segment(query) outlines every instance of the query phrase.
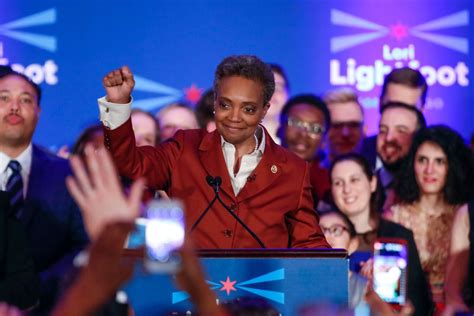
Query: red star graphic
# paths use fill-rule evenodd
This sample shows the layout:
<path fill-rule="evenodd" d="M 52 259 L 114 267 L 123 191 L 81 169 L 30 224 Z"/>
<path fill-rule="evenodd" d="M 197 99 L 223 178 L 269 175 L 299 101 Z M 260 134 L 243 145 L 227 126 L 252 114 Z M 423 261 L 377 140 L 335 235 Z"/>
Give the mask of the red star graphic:
<path fill-rule="evenodd" d="M 195 84 L 192 84 L 190 88 L 183 89 L 185 90 L 186 99 L 191 102 L 194 103 L 196 103 L 200 99 L 202 92 L 203 89 L 198 88 Z"/>
<path fill-rule="evenodd" d="M 390 26 L 390 35 L 396 39 L 398 41 L 408 36 L 408 28 L 407 26 L 402 24 L 399 22 L 397 22 L 397 24 Z"/>
<path fill-rule="evenodd" d="M 228 275 L 226 281 L 220 281 L 220 283 L 224 286 L 219 290 L 222 291 L 226 291 L 226 294 L 229 295 L 230 293 L 230 291 L 236 291 L 234 284 L 237 282 L 235 281 L 230 281 L 230 277 L 229 279 Z"/>

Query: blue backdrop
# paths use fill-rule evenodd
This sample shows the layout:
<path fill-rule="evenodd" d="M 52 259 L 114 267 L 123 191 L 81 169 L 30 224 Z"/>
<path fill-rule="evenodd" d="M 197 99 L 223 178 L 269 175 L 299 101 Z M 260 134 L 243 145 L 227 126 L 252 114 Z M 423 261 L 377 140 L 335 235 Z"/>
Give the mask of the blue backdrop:
<path fill-rule="evenodd" d="M 41 118 L 35 137 L 36 142 L 54 148 L 73 141 L 82 129 L 98 117 L 96 99 L 102 95 L 101 78 L 107 72 L 124 64 L 129 65 L 138 77 L 135 98 L 138 106 L 155 111 L 163 104 L 183 98 L 192 101 L 212 84 L 213 72 L 220 59 L 231 54 L 255 54 L 267 61 L 280 63 L 288 71 L 292 94 L 306 92 L 321 93 L 334 86 L 352 86 L 359 90 L 366 111 L 369 133 L 375 132 L 378 119 L 376 107 L 382 78 L 391 68 L 407 65 L 418 68 L 427 76 L 430 87 L 426 115 L 429 123 L 445 123 L 455 128 L 466 137 L 473 131 L 471 105 L 474 100 L 474 93 L 469 82 L 469 69 L 473 67 L 471 55 L 474 30 L 469 20 L 474 3 L 468 0 L 370 1 L 305 1 L 283 0 L 255 1 L 223 1 L 217 0 L 195 1 L 110 1 L 29 1 L 5 0 L 0 2 L 0 64 L 11 64 L 40 83 L 44 91 Z"/>

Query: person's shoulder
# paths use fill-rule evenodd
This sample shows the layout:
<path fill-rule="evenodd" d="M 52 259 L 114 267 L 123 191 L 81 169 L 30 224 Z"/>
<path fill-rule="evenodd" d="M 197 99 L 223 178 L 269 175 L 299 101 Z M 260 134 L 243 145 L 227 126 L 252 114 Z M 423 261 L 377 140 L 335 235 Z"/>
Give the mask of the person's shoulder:
<path fill-rule="evenodd" d="M 320 176 L 328 177 L 329 175 L 329 171 L 326 167 L 322 166 L 319 160 L 317 158 L 310 163 L 310 172 L 312 173 L 316 173 Z"/>
<path fill-rule="evenodd" d="M 297 166 L 303 166 L 307 163 L 299 157 L 297 155 L 281 145 L 277 144 L 271 137 L 268 133 L 269 132 L 266 132 L 266 136 L 267 136 L 265 140 L 267 143 L 265 147 L 265 151 L 270 150 L 271 154 L 278 158 L 281 161 L 296 165 Z"/>
<path fill-rule="evenodd" d="M 302 176 L 304 174 L 303 172 L 306 167 L 308 163 L 289 150 L 281 146 L 282 145 L 273 144 L 272 148 L 275 156 L 278 157 L 281 162 L 285 163 L 287 167 L 291 170 L 295 170 L 301 172 Z"/>
<path fill-rule="evenodd" d="M 179 142 L 190 143 L 199 143 L 202 139 L 208 135 L 213 134 L 208 132 L 204 129 L 189 129 L 185 130 L 178 130 L 172 139 L 173 139 Z"/>
<path fill-rule="evenodd" d="M 382 215 L 383 213 L 383 218 L 395 222 L 399 222 L 401 216 L 402 218 L 404 214 L 408 213 L 408 206 L 400 203 L 397 203 L 383 210 Z"/>
<path fill-rule="evenodd" d="M 461 225 L 467 224 L 469 227 L 469 223 L 473 223 L 474 221 L 474 204 L 471 200 L 471 202 L 463 205 L 458 208 L 455 213 L 454 223 L 453 225 L 457 227 Z"/>
<path fill-rule="evenodd" d="M 409 229 L 400 224 L 394 222 L 389 220 L 383 219 L 381 219 L 379 225 L 379 236 L 382 237 L 400 237 L 400 238 L 413 236 L 413 232 Z"/>
<path fill-rule="evenodd" d="M 69 166 L 69 163 L 67 159 L 60 157 L 54 153 L 47 149 L 41 146 L 35 144 L 34 146 L 33 144 L 33 159 L 37 159 L 41 160 L 46 161 L 49 163 L 57 164 L 59 165 L 63 165 L 67 167 Z"/>

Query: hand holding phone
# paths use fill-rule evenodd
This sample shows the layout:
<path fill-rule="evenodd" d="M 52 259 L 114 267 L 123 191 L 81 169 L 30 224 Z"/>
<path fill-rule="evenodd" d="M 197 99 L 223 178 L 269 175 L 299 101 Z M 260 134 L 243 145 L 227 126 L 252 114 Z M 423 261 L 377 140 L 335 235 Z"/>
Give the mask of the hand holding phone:
<path fill-rule="evenodd" d="M 175 200 L 152 200 L 148 205 L 146 211 L 147 217 L 145 233 L 146 257 L 144 263 L 145 267 L 149 272 L 156 273 L 172 273 L 176 272 L 179 266 L 181 259 L 177 251 L 183 244 L 185 235 L 184 218 L 184 213 L 182 203 Z"/>
<path fill-rule="evenodd" d="M 401 239 L 390 239 L 382 238 L 376 240 L 374 244 L 373 267 L 373 285 L 375 292 L 379 295 L 381 299 L 395 307 L 400 307 L 406 304 L 407 282 L 407 275 L 408 257 L 407 244 L 405 240 Z"/>

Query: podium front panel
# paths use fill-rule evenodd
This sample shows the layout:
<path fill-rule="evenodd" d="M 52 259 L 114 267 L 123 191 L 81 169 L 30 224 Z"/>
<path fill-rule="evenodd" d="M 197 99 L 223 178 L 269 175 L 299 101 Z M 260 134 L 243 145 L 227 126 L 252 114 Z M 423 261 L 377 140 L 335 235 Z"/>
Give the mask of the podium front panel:
<path fill-rule="evenodd" d="M 277 258 L 271 257 L 261 258 L 224 257 L 220 258 L 201 258 L 201 262 L 206 273 L 209 286 L 216 294 L 220 302 L 232 300 L 241 297 L 259 297 L 265 299 L 284 315 L 296 315 L 298 310 L 303 307 L 320 303 L 327 303 L 347 306 L 348 298 L 348 260 L 344 258 Z M 146 315 L 162 315 L 174 312 L 180 315 L 193 315 L 193 307 L 186 292 L 178 290 L 173 283 L 172 276 L 147 274 L 141 267 L 137 267 L 134 278 L 126 285 L 125 290 L 137 316 Z"/>

